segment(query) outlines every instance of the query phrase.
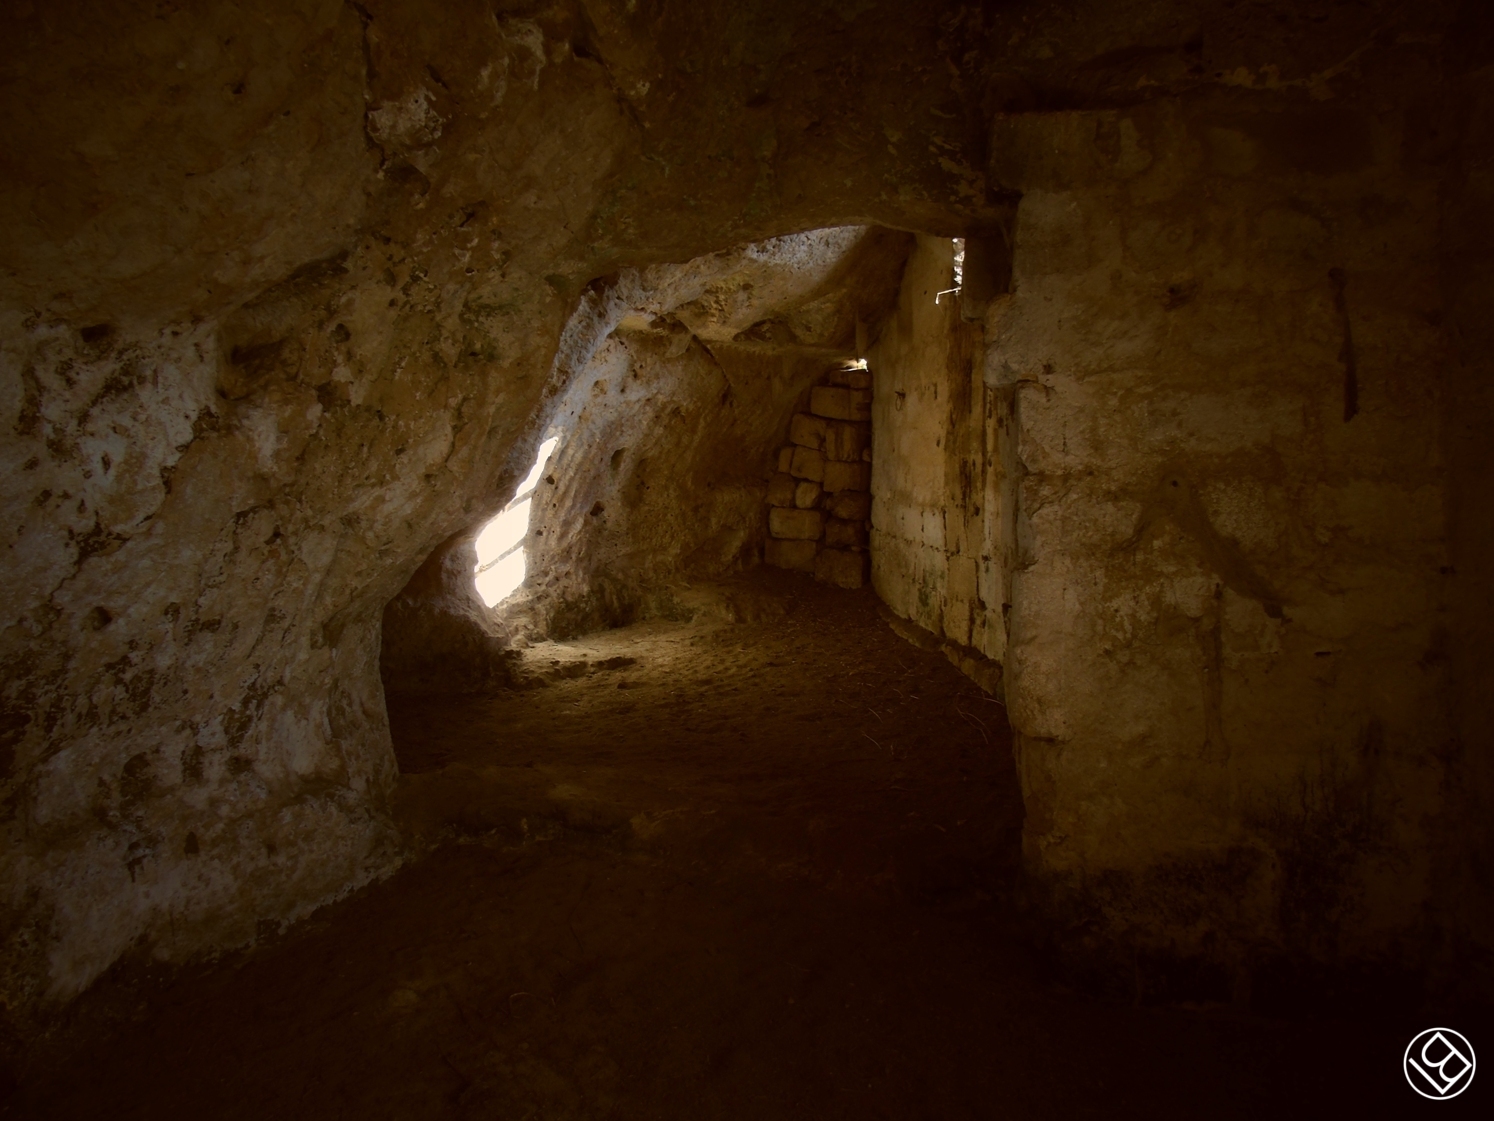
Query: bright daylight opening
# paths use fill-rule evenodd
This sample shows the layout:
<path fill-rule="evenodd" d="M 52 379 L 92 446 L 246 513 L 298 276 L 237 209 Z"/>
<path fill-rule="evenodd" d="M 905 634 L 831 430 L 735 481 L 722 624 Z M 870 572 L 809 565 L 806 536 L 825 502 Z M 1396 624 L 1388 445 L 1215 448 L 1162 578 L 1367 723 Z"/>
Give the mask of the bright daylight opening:
<path fill-rule="evenodd" d="M 488 607 L 493 607 L 514 593 L 522 584 L 527 573 L 523 543 L 528 531 L 532 496 L 548 461 L 558 445 L 559 437 L 553 437 L 540 444 L 534 465 L 519 486 L 513 500 L 483 528 L 476 540 L 477 560 L 475 582 L 478 593 Z"/>
<path fill-rule="evenodd" d="M 936 304 L 940 302 L 943 295 L 951 294 L 958 295 L 962 288 L 965 251 L 965 238 L 952 239 L 953 253 L 953 287 L 936 293 Z"/>

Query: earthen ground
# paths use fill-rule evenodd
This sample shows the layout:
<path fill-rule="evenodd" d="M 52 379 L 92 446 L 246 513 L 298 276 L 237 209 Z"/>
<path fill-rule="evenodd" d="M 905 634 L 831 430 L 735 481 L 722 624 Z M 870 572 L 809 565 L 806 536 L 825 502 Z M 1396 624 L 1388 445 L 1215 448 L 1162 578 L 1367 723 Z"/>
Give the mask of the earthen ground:
<path fill-rule="evenodd" d="M 725 590 L 695 622 L 656 621 L 525 651 L 519 688 L 465 698 L 390 697 L 405 829 L 428 850 L 392 878 L 331 907 L 249 955 L 168 977 L 120 969 L 88 995 L 0 1117 L 675 1119 L 1270 1117 L 1367 1115 L 1401 1097 L 1398 1032 L 1387 1024 L 1272 1020 L 1219 1007 L 1186 1008 L 1104 1003 L 1058 988 L 1024 946 L 1016 897 L 1022 810 L 1003 711 L 943 659 L 894 635 L 869 593 L 823 588 L 793 574 L 761 573 Z"/>

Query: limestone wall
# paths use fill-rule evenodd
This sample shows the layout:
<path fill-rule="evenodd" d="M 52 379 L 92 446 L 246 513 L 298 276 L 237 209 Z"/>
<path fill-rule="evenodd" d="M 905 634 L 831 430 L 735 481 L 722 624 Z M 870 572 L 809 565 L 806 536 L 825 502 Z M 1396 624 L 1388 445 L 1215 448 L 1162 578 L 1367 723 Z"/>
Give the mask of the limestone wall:
<path fill-rule="evenodd" d="M 1430 824 L 1443 808 L 1446 667 L 1439 650 L 1447 559 L 1436 403 L 1443 359 L 1437 321 L 1437 178 L 1432 168 L 1406 158 L 1406 117 L 1352 101 L 1320 106 L 1285 94 L 1257 118 L 1240 120 L 1227 96 L 1140 111 L 998 121 L 1002 173 L 1022 183 L 1013 295 L 987 317 L 986 383 L 1013 392 L 1018 491 L 1007 695 L 1027 802 L 1026 855 L 1073 924 L 1116 930 L 1156 950 L 1216 959 L 1244 985 L 1253 959 L 1279 953 L 1343 962 L 1390 956 L 1429 937 Z"/>
<path fill-rule="evenodd" d="M 770 565 L 813 573 L 817 579 L 849 589 L 863 587 L 869 571 L 868 536 L 870 508 L 872 372 L 839 366 L 824 374 L 806 396 L 804 409 L 793 414 L 788 429 L 789 442 L 779 448 L 766 495 L 768 530 L 763 559 Z"/>
<path fill-rule="evenodd" d="M 1438 856 L 1432 870 L 1441 937 L 1440 966 L 1472 992 L 1494 993 L 1494 841 L 1494 723 L 1488 718 L 1494 691 L 1494 500 L 1494 461 L 1488 436 L 1494 429 L 1494 301 L 1494 11 L 1469 4 L 1452 39 L 1456 42 L 1447 119 L 1456 130 L 1456 149 L 1446 150 L 1448 172 L 1442 196 L 1441 285 L 1445 299 L 1443 333 L 1448 349 L 1447 377 L 1438 399 L 1447 485 L 1448 568 L 1443 613 L 1453 733 L 1445 753 L 1448 810 L 1435 822 Z"/>
<path fill-rule="evenodd" d="M 1451 903 L 1488 889 L 1488 610 L 1487 439 L 1487 20 L 1478 4 L 1252 5 L 1155 0 L 1039 5 L 892 4 L 876 11 L 775 0 L 730 5 L 338 3 L 334 0 L 104 6 L 18 3 L 1 40 L 0 459 L 7 532 L 0 632 L 0 998 L 11 1011 L 74 994 L 133 946 L 172 959 L 243 943 L 392 868 L 398 859 L 383 805 L 395 778 L 377 671 L 384 609 L 423 567 L 437 586 L 461 541 L 507 501 L 567 394 L 618 323 L 608 293 L 641 270 L 808 229 L 870 223 L 950 238 L 1002 227 L 1022 192 L 1014 292 L 985 320 L 984 403 L 956 360 L 875 401 L 876 471 L 891 487 L 872 519 L 907 578 L 874 577 L 908 612 L 1005 661 L 1027 788 L 1031 865 L 1082 930 L 1119 931 L 1217 961 L 1287 944 L 1360 954 L 1440 927 Z M 944 502 L 932 460 L 899 478 L 882 410 L 902 392 L 921 432 L 940 423 L 932 385 L 981 419 L 942 445 Z M 816 318 L 810 305 L 712 348 L 755 355 Z M 678 319 L 698 339 L 715 312 L 700 304 Z M 592 559 L 627 556 L 623 521 Z M 1011 592 L 981 567 L 1007 556 Z M 877 377 L 900 377 L 889 340 Z"/>
<path fill-rule="evenodd" d="M 1055 939 L 1078 961 L 1132 954 L 1146 986 L 1202 986 L 1228 998 L 1322 962 L 1426 965 L 1442 951 L 1448 897 L 1437 887 L 1449 793 L 1448 598 L 1447 478 L 1440 429 L 1439 171 L 1416 157 L 1414 124 L 1386 106 L 1340 101 L 1328 107 L 1283 94 L 1247 120 L 1228 96 L 1126 111 L 998 116 L 992 177 L 1021 189 L 1012 287 L 974 328 L 934 294 L 953 285 L 949 242 L 922 237 L 906 273 L 898 312 L 877 349 L 873 556 L 877 590 L 899 614 L 1002 661 L 1027 805 L 1025 854 Z"/>
<path fill-rule="evenodd" d="M 763 470 L 787 430 L 797 432 L 803 453 L 817 457 L 809 505 L 838 503 L 844 526 L 855 526 L 866 489 L 865 423 L 794 413 L 797 403 L 851 417 L 850 390 L 813 387 L 828 363 L 840 366 L 869 322 L 877 323 L 894 301 L 910 238 L 891 229 L 847 227 L 792 235 L 679 266 L 650 269 L 630 311 L 574 381 L 551 421 L 563 442 L 538 492 L 527 545 L 532 573 L 514 608 L 500 613 L 546 633 L 566 633 L 624 622 L 648 613 L 680 611 L 676 591 L 688 582 L 756 564 L 774 544 L 762 508 L 782 480 L 768 481 Z M 850 582 L 865 564 L 852 539 L 837 544 L 835 577 Z"/>
<path fill-rule="evenodd" d="M 571 381 L 611 328 L 596 296 L 624 273 L 797 231 L 860 222 L 951 224 L 989 204 L 960 202 L 950 185 L 974 174 L 960 138 L 942 165 L 919 148 L 884 158 L 882 137 L 830 155 L 785 118 L 783 141 L 763 147 L 774 121 L 746 105 L 757 93 L 722 43 L 762 42 L 768 59 L 830 29 L 823 13 L 700 8 L 591 18 L 576 4 L 431 7 L 402 0 L 274 0 L 250 17 L 226 2 L 151 9 L 22 4 L 0 46 L 5 82 L 0 290 L 0 444 L 7 528 L 0 639 L 0 997 L 12 1012 L 74 995 L 133 946 L 171 960 L 244 943 L 397 866 L 398 845 L 383 809 L 395 777 L 378 671 L 383 611 L 431 556 L 503 506 Z M 938 24 L 921 16 L 864 44 L 862 61 L 937 50 Z M 775 111 L 820 118 L 838 91 L 806 87 Z M 882 200 L 882 177 L 909 160 L 909 196 Z M 764 187 L 722 169 L 761 168 Z M 882 110 L 860 95 L 851 118 Z M 564 332 L 575 312 L 597 329 Z"/>
<path fill-rule="evenodd" d="M 964 320 L 954 277 L 952 240 L 923 236 L 908 263 L 895 316 L 885 324 L 869 361 L 880 374 L 874 400 L 872 571 L 877 593 L 893 610 L 953 644 L 968 672 L 989 686 L 1007 647 L 1004 605 L 1009 602 L 1009 498 L 1003 501 L 1006 474 L 1001 458 L 1009 399 L 999 391 L 988 391 L 981 380 L 981 326 Z"/>

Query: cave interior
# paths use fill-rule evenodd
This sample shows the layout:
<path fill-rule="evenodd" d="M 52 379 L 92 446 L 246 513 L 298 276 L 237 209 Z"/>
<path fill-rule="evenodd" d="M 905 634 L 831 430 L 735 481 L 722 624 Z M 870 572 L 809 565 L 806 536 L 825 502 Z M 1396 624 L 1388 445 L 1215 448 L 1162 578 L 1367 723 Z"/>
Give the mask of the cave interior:
<path fill-rule="evenodd" d="M 665 0 L 281 0 L 116 6 L 18 3 L 1 53 L 0 444 L 9 521 L 0 641 L 0 1093 L 21 1116 L 124 1116 L 971 1117 L 1244 1116 L 1412 1101 L 1397 1055 L 1420 1027 L 1494 1025 L 1494 502 L 1494 10 L 1473 0 L 1039 0 L 685 5 Z"/>

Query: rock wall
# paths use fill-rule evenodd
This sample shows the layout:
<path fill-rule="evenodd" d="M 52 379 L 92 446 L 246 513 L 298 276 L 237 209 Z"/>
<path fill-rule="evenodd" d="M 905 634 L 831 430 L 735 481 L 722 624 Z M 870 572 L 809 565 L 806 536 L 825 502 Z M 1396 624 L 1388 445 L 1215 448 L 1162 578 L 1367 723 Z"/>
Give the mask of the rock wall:
<path fill-rule="evenodd" d="M 662 331 L 623 333 L 601 348 L 590 372 L 596 376 L 538 493 L 527 542 L 530 572 L 522 598 L 506 613 L 527 616 L 531 631 L 564 637 L 680 610 L 674 590 L 694 579 L 708 578 L 757 563 L 763 544 L 758 512 L 764 490 L 760 471 L 755 468 L 771 447 L 786 404 L 812 373 L 804 360 L 778 356 L 719 356 L 693 336 Z"/>
<path fill-rule="evenodd" d="M 1477 530 L 1450 528 L 1460 433 L 1444 426 L 1443 168 L 1393 84 L 1382 94 L 1322 102 L 1285 92 L 1250 99 L 1220 94 L 1119 111 L 999 114 L 994 128 L 992 178 L 1021 189 L 1011 294 L 996 298 L 979 328 L 934 295 L 953 286 L 950 243 L 920 237 L 893 323 L 872 356 L 877 368 L 874 569 L 878 592 L 904 617 L 1002 660 L 1027 808 L 1024 851 L 1047 932 L 1073 965 L 1138 986 L 1142 994 L 1276 999 L 1310 974 L 1406 969 L 1423 975 L 1482 954 L 1468 908 L 1483 872 L 1448 873 L 1466 850 L 1467 780 L 1483 753 L 1455 726 L 1458 686 L 1448 648 L 1474 629 L 1458 617 L 1451 550 Z M 1419 62 L 1403 59 L 1402 89 L 1417 82 Z"/>
<path fill-rule="evenodd" d="M 952 227 L 1005 202 L 953 190 L 975 176 L 965 121 L 928 126 L 955 146 L 889 153 L 875 128 L 830 158 L 796 121 L 923 120 L 951 78 L 896 110 L 864 88 L 844 107 L 839 83 L 801 82 L 801 48 L 834 39 L 861 52 L 845 78 L 890 56 L 946 58 L 936 12 L 903 23 L 898 34 L 788 7 L 666 14 L 563 3 L 502 7 L 278 0 L 249 17 L 231 3 L 103 12 L 80 5 L 21 6 L 2 47 L 5 254 L 0 279 L 6 587 L 0 621 L 3 1001 L 15 1014 L 76 993 L 133 946 L 170 960 L 245 942 L 394 867 L 399 853 L 383 806 L 395 777 L 379 678 L 382 612 L 429 557 L 502 506 L 569 385 L 604 335 L 610 277 L 796 230 L 867 220 Z M 471 637 L 459 602 L 444 633 Z M 741 50 L 780 70 L 742 69 Z"/>
<path fill-rule="evenodd" d="M 1449 353 L 1440 397 L 1441 453 L 1447 480 L 1448 571 L 1442 613 L 1450 688 L 1451 735 L 1445 753 L 1447 810 L 1436 823 L 1437 857 L 1433 869 L 1435 898 L 1441 927 L 1439 968 L 1473 992 L 1494 993 L 1494 726 L 1489 719 L 1490 698 L 1494 696 L 1494 502 L 1494 456 L 1490 456 L 1488 434 L 1494 430 L 1494 335 L 1488 309 L 1494 305 L 1494 10 L 1467 4 L 1450 32 L 1449 88 L 1441 105 L 1433 155 L 1443 162 L 1440 258 L 1444 341 Z"/>
<path fill-rule="evenodd" d="M 1003 458 L 1003 435 L 1010 416 L 1010 396 L 986 389 L 981 376 L 982 336 L 980 322 L 966 322 L 954 274 L 952 240 L 921 236 L 906 268 L 895 317 L 886 324 L 869 361 L 880 373 L 874 400 L 872 571 L 877 593 L 894 612 L 947 641 L 958 654 L 957 662 L 988 689 L 995 687 L 1006 646 L 1006 605 L 1010 604 L 1011 501 Z"/>
<path fill-rule="evenodd" d="M 1240 991 L 1283 958 L 1329 964 L 1424 960 L 1439 920 L 1433 908 L 1434 822 L 1445 810 L 1449 721 L 1445 656 L 1446 492 L 1436 409 L 1443 364 L 1437 267 L 1438 170 L 1417 157 L 1415 127 L 1394 95 L 1321 104 L 1284 92 L 1244 120 L 1230 95 L 1138 111 L 998 121 L 1002 164 L 1025 188 L 1015 258 L 1015 294 L 989 314 L 986 382 L 1013 392 L 1019 492 L 1007 688 L 1028 809 L 1025 852 L 1077 940 L 1098 927 L 1159 954 L 1214 964 L 1216 991 Z"/>
<path fill-rule="evenodd" d="M 0 502 L 9 517 L 0 634 L 0 892 L 4 1005 L 15 1014 L 76 992 L 133 946 L 172 959 L 244 942 L 395 865 L 384 801 L 394 779 L 378 671 L 384 610 L 423 565 L 438 595 L 468 535 L 507 500 L 571 389 L 620 323 L 618 285 L 652 267 L 808 229 L 874 224 L 948 239 L 1004 229 L 1023 191 L 1014 294 L 987 319 L 983 386 L 1011 400 L 1015 447 L 1002 480 L 1014 493 L 1007 693 L 1022 739 L 1033 867 L 1069 913 L 1098 928 L 1218 960 L 1321 936 L 1320 953 L 1364 953 L 1442 922 L 1487 874 L 1490 754 L 1481 716 L 1488 677 L 1486 442 L 1463 422 L 1485 415 L 1486 21 L 1475 4 L 1246 5 L 1155 0 L 976 6 L 937 3 L 665 5 L 616 0 L 487 5 L 315 0 L 106 7 L 18 3 L 1 46 Z M 710 340 L 704 305 L 675 316 L 733 380 L 772 350 L 784 316 Z M 809 371 L 758 444 L 741 441 L 763 464 Z M 652 323 L 635 325 L 641 365 L 661 360 Z M 624 556 L 636 522 L 619 520 L 602 557 Z M 1476 943 L 1484 902 L 1466 903 L 1457 928 Z M 970 588 L 946 561 L 944 600 Z"/>
<path fill-rule="evenodd" d="M 788 424 L 788 442 L 778 449 L 773 473 L 766 491 L 768 534 L 763 557 L 769 565 L 812 573 L 819 580 L 849 589 L 863 587 L 869 574 L 868 532 L 870 525 L 871 425 L 872 374 L 866 369 L 839 365 L 819 379 Z"/>
<path fill-rule="evenodd" d="M 894 300 L 909 238 L 890 230 L 847 227 L 787 236 L 690 263 L 680 269 L 656 268 L 643 277 L 632 307 L 590 359 L 551 422 L 563 442 L 541 486 L 526 545 L 532 569 L 523 594 L 500 614 L 535 633 L 566 634 L 630 621 L 646 614 L 684 611 L 675 592 L 683 584 L 760 563 L 767 541 L 761 511 L 768 489 L 761 467 L 792 423 L 788 415 L 830 358 L 844 359 Z"/>

